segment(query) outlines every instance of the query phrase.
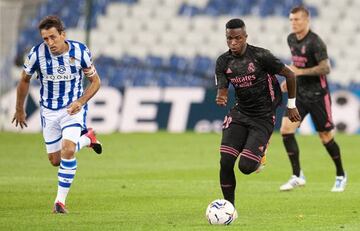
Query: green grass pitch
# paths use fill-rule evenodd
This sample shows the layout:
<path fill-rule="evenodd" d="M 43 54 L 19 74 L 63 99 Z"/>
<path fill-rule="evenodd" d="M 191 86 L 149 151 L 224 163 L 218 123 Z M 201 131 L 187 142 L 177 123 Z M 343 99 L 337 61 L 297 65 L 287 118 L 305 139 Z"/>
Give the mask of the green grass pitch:
<path fill-rule="evenodd" d="M 236 169 L 237 179 L 236 202 L 239 218 L 229 227 L 210 226 L 205 219 L 205 210 L 209 202 L 222 196 L 219 184 L 219 150 L 220 134 L 197 134 L 193 133 L 173 134 L 162 132 L 154 134 L 115 134 L 98 136 L 104 145 L 104 153 L 98 156 L 89 149 L 82 150 L 77 154 L 78 169 L 66 203 L 70 213 L 66 215 L 56 215 L 51 213 L 57 187 L 57 168 L 52 167 L 48 162 L 41 134 L 22 134 L 1 132 L 0 137 L 0 230 L 132 230 L 195 230 L 298 231 L 360 231 L 360 165 L 359 136 L 336 135 L 336 139 L 342 149 L 344 165 L 349 177 L 348 184 L 345 193 L 331 193 L 330 190 L 334 182 L 335 170 L 332 162 L 317 136 L 298 136 L 301 153 L 302 167 L 307 178 L 307 186 L 291 192 L 279 192 L 279 186 L 290 178 L 290 166 L 279 134 L 274 134 L 269 149 L 266 168 L 262 173 L 244 176 Z"/>

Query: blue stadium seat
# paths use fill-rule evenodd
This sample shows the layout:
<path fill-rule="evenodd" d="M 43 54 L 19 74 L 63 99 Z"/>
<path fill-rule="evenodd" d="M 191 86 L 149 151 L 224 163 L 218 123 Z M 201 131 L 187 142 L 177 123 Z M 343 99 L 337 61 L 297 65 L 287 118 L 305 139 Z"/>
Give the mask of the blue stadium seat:
<path fill-rule="evenodd" d="M 188 68 L 188 64 L 187 60 L 183 57 L 178 56 L 176 55 L 172 55 L 169 60 L 169 67 L 176 71 L 184 71 Z"/>
<path fill-rule="evenodd" d="M 163 60 L 162 58 L 157 56 L 150 55 L 148 56 L 147 56 L 145 60 L 145 64 L 151 67 L 156 68 L 162 68 L 163 66 Z"/>

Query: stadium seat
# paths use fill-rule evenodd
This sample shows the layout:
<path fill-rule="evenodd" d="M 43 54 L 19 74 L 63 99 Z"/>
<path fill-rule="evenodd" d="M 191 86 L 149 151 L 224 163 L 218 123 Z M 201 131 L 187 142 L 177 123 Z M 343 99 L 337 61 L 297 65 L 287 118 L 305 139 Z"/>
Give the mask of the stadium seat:
<path fill-rule="evenodd" d="M 312 17 L 312 29 L 321 36 L 327 45 L 333 68 L 332 81 L 343 84 L 357 78 L 355 74 L 359 68 L 358 63 L 346 60 L 360 60 L 359 48 L 360 44 L 360 27 L 357 23 L 360 19 L 358 9 L 360 5 L 359 1 L 350 0 L 338 1 L 321 0 L 317 1 L 307 0 L 227 0 L 225 5 L 223 0 L 101 0 L 93 2 L 93 12 L 94 16 L 91 22 L 92 29 L 90 39 L 88 43 L 100 73 L 108 78 L 102 82 L 119 87 L 130 86 L 134 84 L 138 86 L 188 86 L 209 86 L 208 81 L 213 75 L 216 58 L 228 49 L 225 38 L 225 23 L 232 17 L 242 17 L 247 25 L 248 41 L 251 45 L 262 46 L 272 51 L 275 55 L 289 63 L 290 54 L 286 40 L 287 35 L 290 31 L 288 19 L 289 11 L 294 5 L 305 4 L 310 10 Z M 86 0 L 70 1 L 44 0 L 33 18 L 28 21 L 28 26 L 20 32 L 17 48 L 19 54 L 29 50 L 34 41 L 42 42 L 39 34 L 35 32 L 38 21 L 44 16 L 50 13 L 57 14 L 62 17 L 66 25 L 69 38 L 85 42 L 84 19 Z M 336 77 L 342 72 L 347 74 L 340 78 Z M 347 44 L 351 49 L 345 48 L 339 44 Z M 140 77 L 146 75 L 146 80 Z"/>

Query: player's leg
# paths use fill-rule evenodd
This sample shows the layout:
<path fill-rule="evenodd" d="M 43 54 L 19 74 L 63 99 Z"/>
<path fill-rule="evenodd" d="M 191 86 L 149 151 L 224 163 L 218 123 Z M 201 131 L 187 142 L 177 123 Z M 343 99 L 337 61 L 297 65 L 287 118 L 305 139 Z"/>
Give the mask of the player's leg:
<path fill-rule="evenodd" d="M 60 165 L 61 157 L 60 153 L 61 149 L 61 142 L 62 138 L 61 129 L 57 121 L 57 116 L 55 112 L 45 108 L 41 108 L 40 111 L 41 120 L 43 136 L 45 142 L 47 153 L 48 153 L 48 157 L 50 164 L 56 167 Z"/>
<path fill-rule="evenodd" d="M 78 142 L 76 146 L 76 152 L 80 151 L 83 147 L 89 147 L 93 149 L 97 154 L 101 154 L 102 152 L 102 146 L 101 142 L 97 139 L 95 132 L 93 128 L 89 128 L 84 130 L 83 130 Z"/>
<path fill-rule="evenodd" d="M 223 195 L 225 199 L 229 201 L 234 205 L 235 197 L 236 180 L 234 170 L 234 166 L 237 158 L 239 154 L 239 150 L 241 150 L 247 136 L 247 129 L 240 125 L 232 122 L 232 117 L 227 116 L 224 121 L 222 137 L 220 152 L 221 157 L 220 162 L 220 183 Z"/>
<path fill-rule="evenodd" d="M 274 127 L 273 123 L 269 120 L 270 121 L 260 120 L 252 120 L 252 126 L 248 130 L 248 135 L 243 149 L 240 155 L 238 166 L 241 172 L 247 175 L 253 173 L 258 169 L 261 164 L 262 157 L 263 157 L 270 139 Z"/>
<path fill-rule="evenodd" d="M 289 191 L 299 186 L 304 186 L 306 183 L 306 181 L 300 166 L 299 153 L 299 148 L 295 136 L 296 128 L 300 126 L 300 122 L 294 122 L 296 123 L 290 121 L 287 116 L 283 116 L 282 123 L 280 130 L 283 140 L 284 145 L 290 161 L 292 169 L 292 175 L 288 181 L 280 186 L 280 191 Z M 306 114 L 302 112 L 301 116 L 303 119 Z"/>
<path fill-rule="evenodd" d="M 339 146 L 334 139 L 334 137 L 331 131 L 325 131 L 323 132 L 319 132 L 319 134 L 320 138 L 326 149 L 328 153 L 332 159 L 335 165 L 336 169 L 336 175 L 339 176 L 344 176 L 345 174 L 342 164 L 341 157 L 340 149 Z"/>
<path fill-rule="evenodd" d="M 80 137 L 81 131 L 81 127 L 77 123 L 72 126 L 68 126 L 63 129 L 63 134 L 61 153 L 61 159 L 60 166 L 58 172 L 58 188 L 57 195 L 55 200 L 54 213 L 67 213 L 65 206 L 67 196 L 76 173 L 77 163 L 75 155 L 76 145 Z"/>
<path fill-rule="evenodd" d="M 329 155 L 332 159 L 336 168 L 336 177 L 334 185 L 331 191 L 336 192 L 340 192 L 344 191 L 346 185 L 347 179 L 342 163 L 340 150 L 339 145 L 335 142 L 334 137 L 332 130 L 334 126 L 332 119 L 331 104 L 330 95 L 326 94 L 323 99 L 315 104 L 313 108 L 310 112 L 312 118 L 314 122 L 315 127 L 318 132 L 319 136 Z"/>
<path fill-rule="evenodd" d="M 283 142 L 284 146 L 291 164 L 293 175 L 299 177 L 301 174 L 301 170 L 299 156 L 299 149 L 295 136 L 296 129 L 299 127 L 301 122 L 291 122 L 288 117 L 288 111 L 289 110 L 285 109 L 280 130 L 281 136 L 282 134 Z M 302 101 L 298 100 L 297 99 L 296 104 L 297 108 L 302 119 L 308 114 L 308 111 L 306 106 Z"/>
<path fill-rule="evenodd" d="M 291 122 L 287 116 L 282 117 L 282 122 L 280 130 L 282 137 L 283 143 L 289 158 L 292 168 L 293 175 L 300 176 L 300 170 L 301 172 L 299 157 L 299 149 L 295 136 L 296 129 L 300 126 L 300 122 Z"/>
<path fill-rule="evenodd" d="M 89 147 L 93 149 L 97 154 L 101 154 L 102 152 L 102 144 L 98 141 L 94 130 L 91 128 L 86 129 L 86 120 L 88 108 L 86 104 L 78 114 L 77 117 L 81 120 L 81 124 L 84 129 L 82 131 L 81 136 L 76 146 L 76 152 L 83 148 L 84 147 Z M 81 117 L 78 116 L 80 115 Z"/>
<path fill-rule="evenodd" d="M 57 195 L 55 200 L 54 213 L 67 213 L 67 210 L 65 208 L 65 202 L 70 189 L 72 183 L 76 173 L 77 163 L 76 159 L 75 154 L 79 140 L 80 140 L 81 132 L 84 128 L 84 123 L 86 116 L 86 111 L 83 107 L 78 114 L 73 115 L 69 115 L 65 109 L 58 110 L 57 113 L 59 117 L 59 126 L 61 126 L 62 135 L 61 150 L 61 159 L 60 166 L 58 172 L 58 190 Z"/>
<path fill-rule="evenodd" d="M 58 167 L 60 164 L 61 158 L 61 154 L 60 150 L 56 152 L 52 152 L 48 153 L 48 158 L 50 162 L 54 167 Z"/>

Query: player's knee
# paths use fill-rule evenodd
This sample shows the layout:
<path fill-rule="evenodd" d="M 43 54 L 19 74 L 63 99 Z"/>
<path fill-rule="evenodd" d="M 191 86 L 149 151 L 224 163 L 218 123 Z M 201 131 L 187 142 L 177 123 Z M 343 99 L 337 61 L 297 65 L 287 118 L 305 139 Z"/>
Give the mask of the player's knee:
<path fill-rule="evenodd" d="M 323 144 L 327 144 L 328 143 L 332 140 L 333 140 L 334 136 L 332 132 L 330 131 L 326 131 L 324 132 L 320 132 L 318 133 L 321 140 Z"/>
<path fill-rule="evenodd" d="M 239 163 L 238 166 L 240 171 L 244 174 L 248 175 L 257 170 L 258 166 L 259 166 L 259 162 L 255 161 L 245 157 L 240 157 Z"/>
<path fill-rule="evenodd" d="M 295 133 L 296 130 L 300 123 L 294 123 L 290 121 L 287 117 L 284 117 L 282 121 L 281 127 L 280 128 L 280 132 L 282 135 L 286 134 L 290 134 Z"/>
<path fill-rule="evenodd" d="M 61 157 L 66 159 L 70 159 L 74 157 L 75 149 L 76 149 L 76 145 L 69 141 L 67 143 L 65 142 L 63 143 L 61 151 Z"/>
<path fill-rule="evenodd" d="M 285 125 L 280 127 L 280 132 L 282 135 L 294 133 L 290 127 L 289 129 L 289 127 Z"/>

